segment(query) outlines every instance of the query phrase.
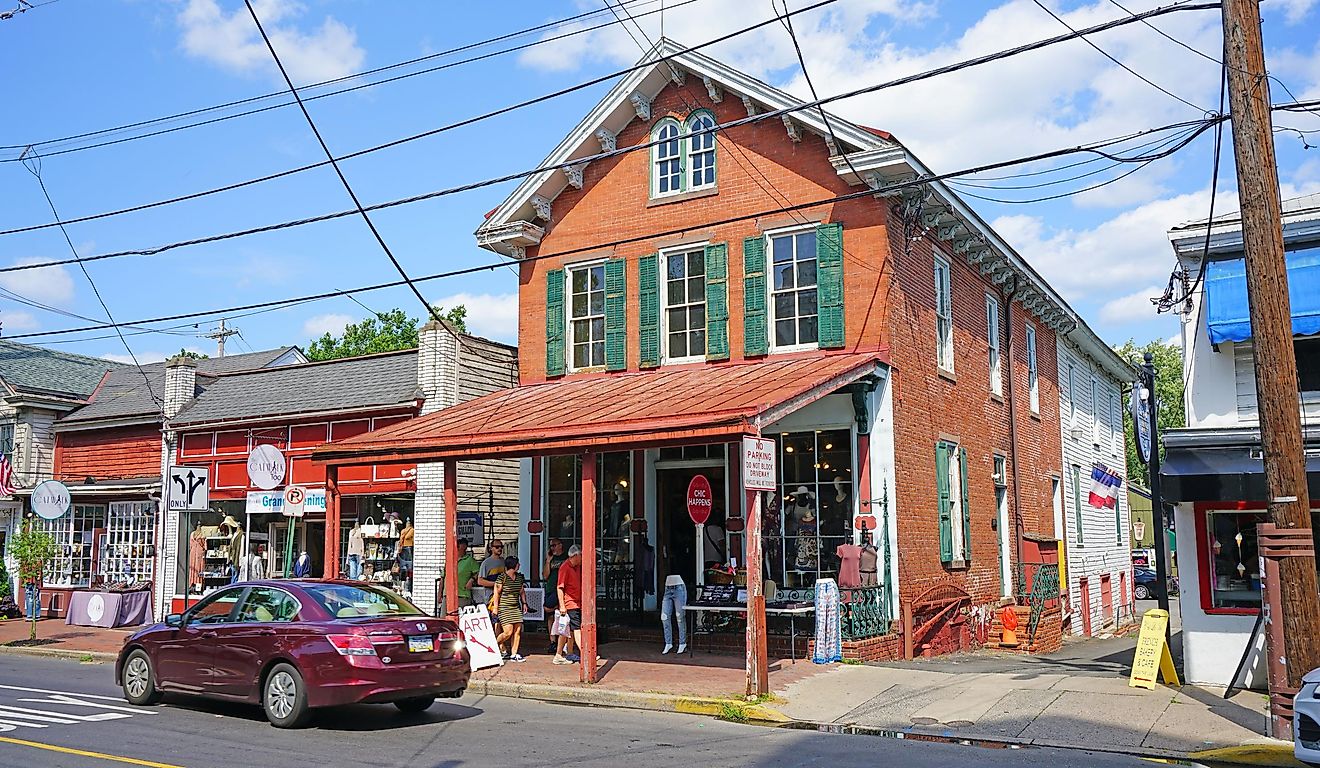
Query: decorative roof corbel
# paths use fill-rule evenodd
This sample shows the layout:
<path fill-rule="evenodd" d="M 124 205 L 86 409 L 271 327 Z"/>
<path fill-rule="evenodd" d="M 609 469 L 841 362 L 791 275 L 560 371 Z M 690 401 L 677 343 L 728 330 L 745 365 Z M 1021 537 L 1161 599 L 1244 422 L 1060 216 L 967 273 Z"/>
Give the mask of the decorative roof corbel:
<path fill-rule="evenodd" d="M 789 115 L 782 115 L 782 120 L 785 126 L 788 136 L 793 143 L 800 143 L 802 138 L 802 133 L 798 126 L 793 121 Z"/>
<path fill-rule="evenodd" d="M 651 109 L 652 101 L 648 98 L 639 92 L 635 92 L 629 96 L 629 100 L 633 106 L 637 117 L 643 121 L 650 121 L 652 112 Z"/>
<path fill-rule="evenodd" d="M 748 117 L 755 116 L 758 112 L 758 108 L 754 101 L 748 95 L 743 95 L 741 98 Z"/>
<path fill-rule="evenodd" d="M 603 153 L 616 151 L 616 134 L 603 127 L 595 131 L 595 136 L 600 143 L 601 149 Z"/>
<path fill-rule="evenodd" d="M 581 163 L 575 165 L 567 166 L 563 168 L 569 184 L 576 189 L 581 190 L 583 187 L 583 173 L 587 163 Z"/>
<path fill-rule="evenodd" d="M 534 209 L 537 218 L 549 222 L 551 218 L 551 201 L 546 197 L 539 195 L 533 195 L 530 201 Z"/>
<path fill-rule="evenodd" d="M 723 98 L 723 94 L 721 89 L 718 84 L 713 81 L 709 76 L 702 76 L 703 83 L 712 102 L 717 103 L 721 103 Z"/>

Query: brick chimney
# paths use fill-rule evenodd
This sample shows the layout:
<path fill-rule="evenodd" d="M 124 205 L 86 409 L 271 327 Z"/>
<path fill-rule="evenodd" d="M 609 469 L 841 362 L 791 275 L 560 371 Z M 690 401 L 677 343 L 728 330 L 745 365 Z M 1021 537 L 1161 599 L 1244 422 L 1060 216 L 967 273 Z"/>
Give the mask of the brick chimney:
<path fill-rule="evenodd" d="M 168 360 L 166 364 L 164 407 L 164 415 L 167 420 L 177 415 L 196 395 L 197 361 L 191 358 L 182 356 L 177 356 Z"/>
<path fill-rule="evenodd" d="M 459 356 L 459 342 L 457 332 L 445 322 L 433 319 L 419 330 L 419 340 L 417 384 L 424 401 L 420 414 L 425 415 L 456 404 L 458 400 Z"/>

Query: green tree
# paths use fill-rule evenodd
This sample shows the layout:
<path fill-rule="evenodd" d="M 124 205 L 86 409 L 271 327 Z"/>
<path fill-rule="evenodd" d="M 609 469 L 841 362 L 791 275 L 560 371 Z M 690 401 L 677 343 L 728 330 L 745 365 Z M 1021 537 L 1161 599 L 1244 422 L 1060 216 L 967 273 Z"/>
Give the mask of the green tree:
<path fill-rule="evenodd" d="M 1156 396 L 1159 405 L 1157 423 L 1159 431 L 1186 426 L 1182 349 L 1178 344 L 1153 340 L 1142 346 L 1138 346 L 1130 339 L 1115 351 L 1137 369 L 1144 364 L 1144 353 L 1152 353 L 1156 376 Z M 1125 407 L 1124 414 L 1126 458 L 1129 481 L 1149 487 L 1148 467 L 1137 458 L 1131 415 Z"/>
<path fill-rule="evenodd" d="M 208 359 L 208 355 L 198 352 L 192 351 L 182 348 L 174 357 L 188 358 L 197 360 L 202 359 Z"/>
<path fill-rule="evenodd" d="M 327 333 L 309 343 L 306 353 L 311 360 L 329 360 L 412 348 L 418 346 L 418 330 L 423 321 L 407 315 L 402 309 L 394 309 L 345 326 L 343 332 L 337 336 Z M 465 305 L 458 305 L 446 311 L 443 307 L 435 306 L 435 312 L 462 333 L 467 331 L 466 321 L 467 311 Z"/>
<path fill-rule="evenodd" d="M 23 523 L 19 533 L 10 540 L 9 550 L 18 567 L 20 585 L 40 581 L 46 561 L 53 559 L 58 553 L 57 545 L 51 534 L 37 527 L 33 518 L 29 517 Z M 34 619 L 30 624 L 29 640 L 35 640 L 37 635 L 36 624 Z"/>

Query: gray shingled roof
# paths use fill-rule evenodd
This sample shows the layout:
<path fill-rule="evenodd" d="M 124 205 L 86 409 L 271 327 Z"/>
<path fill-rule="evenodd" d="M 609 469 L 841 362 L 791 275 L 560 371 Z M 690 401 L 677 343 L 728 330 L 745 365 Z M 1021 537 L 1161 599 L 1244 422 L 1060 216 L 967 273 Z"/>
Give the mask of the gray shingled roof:
<path fill-rule="evenodd" d="M 114 370 L 89 404 L 62 419 L 61 423 L 77 423 L 107 419 L 129 418 L 136 416 L 150 416 L 159 412 L 159 406 L 151 397 L 152 391 L 159 398 L 163 398 L 165 382 L 165 362 L 146 364 L 140 368 L 125 367 Z M 294 348 L 283 347 L 274 349 L 217 358 L 198 359 L 198 385 L 205 388 L 208 376 L 267 367 Z M 151 381 L 151 393 L 147 388 L 147 377 Z"/>
<path fill-rule="evenodd" d="M 290 366 L 218 376 L 205 385 L 204 392 L 172 420 L 172 424 L 188 424 L 302 413 L 364 409 L 410 403 L 420 396 L 416 382 L 417 350 L 404 351 Z"/>
<path fill-rule="evenodd" d="M 121 364 L 107 360 L 51 350 L 41 347 L 0 340 L 0 378 L 13 389 L 20 393 L 51 395 L 75 399 L 83 399 L 90 395 L 107 371 L 123 368 Z"/>

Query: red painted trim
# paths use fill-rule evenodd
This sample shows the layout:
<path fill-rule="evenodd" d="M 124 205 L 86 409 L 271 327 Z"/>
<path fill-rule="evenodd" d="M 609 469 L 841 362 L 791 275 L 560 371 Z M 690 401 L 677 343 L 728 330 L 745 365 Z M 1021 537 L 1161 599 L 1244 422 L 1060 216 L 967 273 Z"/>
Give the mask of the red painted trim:
<path fill-rule="evenodd" d="M 584 683 L 595 683 L 597 679 L 597 645 L 596 606 L 597 570 L 596 566 L 597 540 L 596 522 L 597 484 L 597 454 L 588 451 L 582 457 L 580 510 L 593 510 L 592 514 L 582 514 L 581 603 L 581 617 L 580 680 Z"/>
<path fill-rule="evenodd" d="M 529 511 L 529 520 L 540 521 L 542 504 L 541 491 L 542 459 L 538 457 L 531 459 Z M 532 582 L 539 582 L 541 578 L 541 571 L 544 559 L 541 542 L 542 534 L 530 534 L 530 550 L 535 554 L 530 564 L 531 578 Z"/>
<path fill-rule="evenodd" d="M 1195 502 L 1193 506 L 1195 531 L 1194 552 L 1197 563 L 1201 610 L 1208 615 L 1255 616 L 1260 613 L 1260 609 L 1214 607 L 1211 600 L 1209 549 L 1210 551 L 1207 513 L 1211 511 L 1258 511 L 1268 509 L 1264 502 L 1244 501 L 1226 501 L 1224 502 Z"/>

